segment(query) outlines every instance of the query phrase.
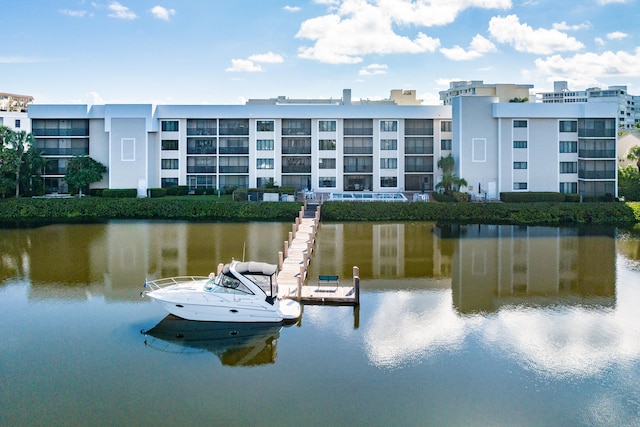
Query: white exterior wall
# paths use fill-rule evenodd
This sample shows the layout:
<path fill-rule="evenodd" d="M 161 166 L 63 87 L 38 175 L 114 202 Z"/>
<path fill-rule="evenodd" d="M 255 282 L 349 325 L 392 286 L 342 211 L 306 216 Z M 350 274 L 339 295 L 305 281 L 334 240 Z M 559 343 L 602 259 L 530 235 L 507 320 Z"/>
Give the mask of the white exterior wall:
<path fill-rule="evenodd" d="M 27 113 L 17 112 L 4 111 L 0 111 L 0 126 L 5 126 L 14 131 L 24 131 L 30 134 L 31 130 L 31 123 Z"/>

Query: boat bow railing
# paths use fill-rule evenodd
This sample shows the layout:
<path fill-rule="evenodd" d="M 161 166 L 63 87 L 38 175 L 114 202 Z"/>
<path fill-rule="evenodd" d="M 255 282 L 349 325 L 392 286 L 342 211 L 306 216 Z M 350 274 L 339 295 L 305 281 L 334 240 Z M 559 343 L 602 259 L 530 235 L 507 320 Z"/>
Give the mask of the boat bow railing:
<path fill-rule="evenodd" d="M 166 287 L 179 284 L 198 281 L 211 279 L 211 276 L 174 276 L 176 277 L 163 278 L 152 280 L 146 279 L 143 286 L 146 290 L 141 293 L 142 296 L 148 292 L 150 292 Z"/>

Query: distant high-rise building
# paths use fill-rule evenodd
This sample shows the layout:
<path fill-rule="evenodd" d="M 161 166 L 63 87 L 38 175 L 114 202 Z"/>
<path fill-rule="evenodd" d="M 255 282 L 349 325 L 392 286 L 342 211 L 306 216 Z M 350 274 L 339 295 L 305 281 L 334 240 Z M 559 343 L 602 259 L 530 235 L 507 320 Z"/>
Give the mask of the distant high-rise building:
<path fill-rule="evenodd" d="M 7 93 L 0 92 L 0 111 L 15 112 L 28 112 L 28 104 L 33 102 L 34 98 L 32 96 Z"/>
<path fill-rule="evenodd" d="M 439 92 L 440 98 L 445 105 L 452 105 L 452 99 L 458 96 L 497 96 L 500 102 L 529 102 L 529 92 L 534 86 L 530 84 L 487 84 L 481 81 L 460 81 L 450 82 L 450 87 L 448 90 Z"/>

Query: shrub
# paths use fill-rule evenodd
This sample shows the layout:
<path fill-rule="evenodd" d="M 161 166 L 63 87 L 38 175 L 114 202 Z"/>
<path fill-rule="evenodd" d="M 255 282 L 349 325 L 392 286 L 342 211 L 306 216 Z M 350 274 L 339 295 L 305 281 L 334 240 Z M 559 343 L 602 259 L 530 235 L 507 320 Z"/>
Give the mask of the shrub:
<path fill-rule="evenodd" d="M 189 190 L 188 186 L 173 186 L 166 189 L 167 193 L 166 194 L 170 196 L 181 196 L 189 194 Z"/>
<path fill-rule="evenodd" d="M 130 189 L 104 189 L 101 193 L 101 197 L 106 198 L 137 198 L 137 189 L 132 188 Z"/>
<path fill-rule="evenodd" d="M 500 192 L 500 200 L 504 202 L 515 203 L 547 202 L 565 202 L 565 194 L 557 192 Z"/>
<path fill-rule="evenodd" d="M 164 188 L 150 188 L 149 191 L 149 197 L 152 198 L 156 198 L 165 197 L 167 194 L 167 190 Z"/>

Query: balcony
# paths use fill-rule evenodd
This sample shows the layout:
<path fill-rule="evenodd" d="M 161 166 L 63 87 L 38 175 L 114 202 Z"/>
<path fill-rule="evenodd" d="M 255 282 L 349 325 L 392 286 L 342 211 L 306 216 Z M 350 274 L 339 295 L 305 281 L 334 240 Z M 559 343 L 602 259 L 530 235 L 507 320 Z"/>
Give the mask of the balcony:
<path fill-rule="evenodd" d="M 344 128 L 343 132 L 345 136 L 369 136 L 373 135 L 373 128 Z"/>
<path fill-rule="evenodd" d="M 88 128 L 74 128 L 52 129 L 32 128 L 32 133 L 34 137 L 49 136 L 80 136 L 85 137 L 89 136 L 89 132 Z"/>
<path fill-rule="evenodd" d="M 216 147 L 208 146 L 210 147 L 189 147 L 188 145 L 187 150 L 187 154 L 216 154 L 217 150 Z M 246 153 L 239 153 L 242 154 L 248 154 Z"/>
<path fill-rule="evenodd" d="M 215 136 L 217 133 L 217 128 L 213 127 L 209 127 L 205 128 L 187 128 L 187 135 L 190 136 Z"/>
<path fill-rule="evenodd" d="M 35 150 L 41 151 L 43 156 L 67 156 L 88 155 L 89 153 L 89 147 L 75 148 L 43 148 L 35 146 Z"/>
<path fill-rule="evenodd" d="M 311 154 L 311 145 L 309 144 L 310 145 L 294 146 L 283 146 L 282 149 L 282 154 Z"/>
<path fill-rule="evenodd" d="M 345 165 L 344 168 L 344 173 L 370 173 L 374 170 L 371 164 L 365 164 L 363 165 Z"/>
<path fill-rule="evenodd" d="M 344 147 L 344 154 L 372 154 L 373 152 L 373 147 Z"/>
<path fill-rule="evenodd" d="M 405 128 L 405 132 L 404 132 L 406 136 L 425 135 L 432 136 L 433 134 L 433 128 L 429 128 L 426 127 L 422 128 Z"/>
<path fill-rule="evenodd" d="M 307 127 L 303 128 L 283 128 L 282 131 L 282 135 L 287 136 L 310 136 L 311 134 L 311 128 L 305 128 Z"/>
<path fill-rule="evenodd" d="M 613 171 L 579 171 L 577 176 L 581 179 L 596 180 L 611 180 L 615 179 L 616 171 L 612 170 Z"/>
<path fill-rule="evenodd" d="M 222 173 L 231 174 L 244 173 L 248 173 L 249 166 L 221 166 L 223 165 L 219 166 L 219 172 Z"/>
<path fill-rule="evenodd" d="M 433 171 L 433 165 L 405 165 L 405 172 L 425 172 L 432 173 Z"/>
<path fill-rule="evenodd" d="M 221 136 L 244 136 L 249 135 L 249 128 L 247 127 L 242 126 L 238 127 L 221 127 L 219 130 Z"/>
<path fill-rule="evenodd" d="M 311 166 L 310 164 L 308 165 L 283 165 L 282 168 L 282 173 L 311 173 Z"/>
<path fill-rule="evenodd" d="M 216 173 L 216 166 L 194 166 L 188 165 L 187 168 L 187 173 Z"/>
<path fill-rule="evenodd" d="M 578 157 L 583 158 L 616 158 L 615 150 L 579 150 Z"/>
<path fill-rule="evenodd" d="M 249 148 L 247 147 L 220 147 L 219 149 L 219 153 L 222 154 L 249 154 Z"/>

